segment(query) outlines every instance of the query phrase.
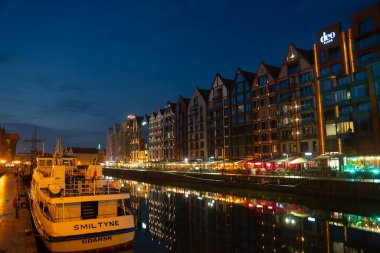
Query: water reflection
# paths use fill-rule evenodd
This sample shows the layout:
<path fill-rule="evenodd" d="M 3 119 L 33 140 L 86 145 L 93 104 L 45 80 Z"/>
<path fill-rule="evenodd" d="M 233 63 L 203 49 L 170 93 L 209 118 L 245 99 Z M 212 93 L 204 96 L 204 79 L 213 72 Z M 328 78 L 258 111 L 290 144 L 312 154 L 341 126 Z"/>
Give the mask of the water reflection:
<path fill-rule="evenodd" d="M 356 215 L 315 209 L 311 210 L 305 206 L 264 199 L 242 197 L 210 192 L 202 192 L 180 188 L 159 186 L 123 180 L 125 187 L 130 188 L 131 196 L 131 207 L 138 225 L 139 233 L 157 242 L 161 252 L 305 252 L 379 252 L 380 246 L 380 217 L 367 217 Z M 140 252 L 138 242 L 135 246 L 135 252 Z"/>

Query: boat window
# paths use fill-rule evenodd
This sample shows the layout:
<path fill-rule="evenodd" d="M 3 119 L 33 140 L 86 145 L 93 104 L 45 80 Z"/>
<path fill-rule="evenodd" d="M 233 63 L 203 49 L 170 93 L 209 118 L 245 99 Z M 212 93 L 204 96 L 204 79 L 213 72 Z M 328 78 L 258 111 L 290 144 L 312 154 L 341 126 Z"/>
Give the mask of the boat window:
<path fill-rule="evenodd" d="M 98 215 L 98 201 L 91 201 L 89 202 L 81 202 L 81 215 L 82 219 L 96 219 Z"/>

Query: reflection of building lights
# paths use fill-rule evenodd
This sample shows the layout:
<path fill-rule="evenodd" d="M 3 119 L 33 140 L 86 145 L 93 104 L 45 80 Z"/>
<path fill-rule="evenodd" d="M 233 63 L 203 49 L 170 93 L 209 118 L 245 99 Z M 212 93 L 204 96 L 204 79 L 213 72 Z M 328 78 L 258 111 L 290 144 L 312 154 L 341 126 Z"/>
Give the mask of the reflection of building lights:
<path fill-rule="evenodd" d="M 146 223 L 142 222 L 142 228 L 144 229 L 148 228 L 147 227 Z"/>
<path fill-rule="evenodd" d="M 313 217 L 308 217 L 308 221 L 315 222 L 315 218 Z"/>

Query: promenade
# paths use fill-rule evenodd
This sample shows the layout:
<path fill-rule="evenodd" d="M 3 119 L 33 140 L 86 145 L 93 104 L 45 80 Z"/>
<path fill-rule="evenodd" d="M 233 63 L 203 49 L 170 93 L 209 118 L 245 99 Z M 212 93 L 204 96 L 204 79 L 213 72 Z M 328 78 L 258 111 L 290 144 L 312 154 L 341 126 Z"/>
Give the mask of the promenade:
<path fill-rule="evenodd" d="M 26 198 L 21 196 L 20 203 L 20 207 L 18 210 L 18 218 L 16 218 L 16 210 L 13 204 L 13 199 L 18 193 L 25 196 L 25 191 L 22 182 L 18 182 L 17 177 L 12 173 L 6 173 L 0 177 L 0 253 L 36 253 L 38 252 L 34 235 L 33 234 L 32 226 L 28 210 L 26 206 Z"/>

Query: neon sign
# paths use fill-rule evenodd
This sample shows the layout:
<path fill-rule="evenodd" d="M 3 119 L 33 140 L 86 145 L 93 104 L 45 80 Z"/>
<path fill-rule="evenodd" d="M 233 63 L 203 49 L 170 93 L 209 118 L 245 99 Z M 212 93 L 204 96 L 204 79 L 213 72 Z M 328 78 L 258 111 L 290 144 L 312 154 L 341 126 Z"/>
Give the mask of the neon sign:
<path fill-rule="evenodd" d="M 326 45 L 327 44 L 331 43 L 331 41 L 332 43 L 336 35 L 335 32 L 332 32 L 327 34 L 326 32 L 323 32 L 323 34 L 320 38 L 320 42 Z"/>

